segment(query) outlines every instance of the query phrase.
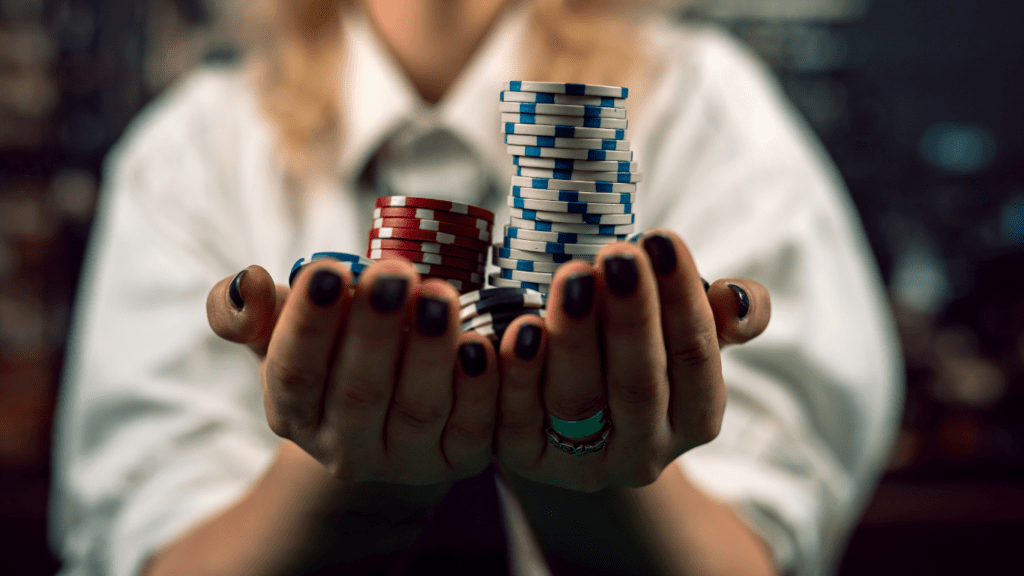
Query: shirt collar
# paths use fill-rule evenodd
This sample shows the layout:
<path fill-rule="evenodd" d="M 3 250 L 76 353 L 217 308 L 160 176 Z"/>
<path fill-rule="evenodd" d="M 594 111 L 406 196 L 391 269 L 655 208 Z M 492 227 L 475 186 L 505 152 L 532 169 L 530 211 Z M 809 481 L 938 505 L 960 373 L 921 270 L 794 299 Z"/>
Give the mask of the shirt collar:
<path fill-rule="evenodd" d="M 522 74 L 520 58 L 525 19 L 523 3 L 516 2 L 500 19 L 440 102 L 434 107 L 424 102 L 374 31 L 363 11 L 356 7 L 347 9 L 342 19 L 343 57 L 339 90 L 342 131 L 339 164 L 342 174 L 355 178 L 357 172 L 391 133 L 406 122 L 438 125 L 454 132 L 468 142 L 491 166 L 506 160 L 499 136 L 500 113 L 497 104 L 503 83 Z"/>

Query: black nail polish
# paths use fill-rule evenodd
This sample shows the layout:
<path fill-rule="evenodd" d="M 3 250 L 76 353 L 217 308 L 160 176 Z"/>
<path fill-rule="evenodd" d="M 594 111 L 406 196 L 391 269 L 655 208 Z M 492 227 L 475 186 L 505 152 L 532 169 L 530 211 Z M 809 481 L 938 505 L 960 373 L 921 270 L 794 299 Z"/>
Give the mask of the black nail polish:
<path fill-rule="evenodd" d="M 475 377 L 479 376 L 485 372 L 487 367 L 487 360 L 486 351 L 481 343 L 477 342 L 470 342 L 462 345 L 459 350 L 460 361 L 464 372 L 471 377 Z"/>
<path fill-rule="evenodd" d="M 229 286 L 229 297 L 233 306 L 240 311 L 244 308 L 244 301 L 241 294 L 240 287 L 241 280 L 247 270 L 244 269 L 234 277 Z"/>
<path fill-rule="evenodd" d="M 634 293 L 639 283 L 639 275 L 637 265 L 634 257 L 630 255 L 616 255 L 604 259 L 604 266 L 605 274 L 609 288 L 614 293 L 620 296 L 628 296 Z"/>
<path fill-rule="evenodd" d="M 520 326 L 516 336 L 514 351 L 517 358 L 525 361 L 532 360 L 536 355 L 539 349 L 542 331 L 540 327 L 532 323 L 528 323 Z"/>
<path fill-rule="evenodd" d="M 332 271 L 320 269 L 316 271 L 310 280 L 309 287 L 309 296 L 313 303 L 319 306 L 324 307 L 329 306 L 335 302 L 339 297 L 342 285 L 341 277 Z"/>
<path fill-rule="evenodd" d="M 660 276 L 669 274 L 675 271 L 677 267 L 677 255 L 673 244 L 670 238 L 662 234 L 656 234 L 648 237 L 644 240 L 643 245 L 651 260 L 655 272 Z"/>
<path fill-rule="evenodd" d="M 417 307 L 417 324 L 420 330 L 424 335 L 432 337 L 441 335 L 446 332 L 448 326 L 449 314 L 449 304 L 445 300 L 429 297 L 423 297 L 419 299 Z"/>
<path fill-rule="evenodd" d="M 563 309 L 566 314 L 574 318 L 581 318 L 587 315 L 590 311 L 592 307 L 595 295 L 595 277 L 591 274 L 585 273 L 571 277 L 565 282 L 563 296 Z"/>
<path fill-rule="evenodd" d="M 704 278 L 700 278 L 703 284 L 705 292 L 706 294 L 709 290 L 710 288 L 710 283 L 706 280 Z"/>
<path fill-rule="evenodd" d="M 377 312 L 385 314 L 394 312 L 400 308 L 405 300 L 408 286 L 408 281 L 405 277 L 387 276 L 381 276 L 375 280 L 370 296 L 370 303 Z"/>
<path fill-rule="evenodd" d="M 735 284 L 729 284 L 728 286 L 736 293 L 739 301 L 738 319 L 743 319 L 748 313 L 750 306 L 750 302 L 749 297 L 745 289 Z"/>

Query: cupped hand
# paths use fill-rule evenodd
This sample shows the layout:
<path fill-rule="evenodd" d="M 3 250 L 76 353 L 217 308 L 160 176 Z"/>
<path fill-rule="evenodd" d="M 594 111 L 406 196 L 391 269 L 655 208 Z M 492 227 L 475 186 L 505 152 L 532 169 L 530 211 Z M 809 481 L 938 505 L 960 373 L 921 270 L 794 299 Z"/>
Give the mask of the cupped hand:
<path fill-rule="evenodd" d="M 766 289 L 747 279 L 718 280 L 706 288 L 684 243 L 673 233 L 665 230 L 647 232 L 638 244 L 616 243 L 603 248 L 593 265 L 577 260 L 560 267 L 551 286 L 545 319 L 521 317 L 508 328 L 501 344 L 502 380 L 496 450 L 501 471 L 546 484 L 592 493 L 611 486 L 640 487 L 653 483 L 670 463 L 686 451 L 716 438 L 727 401 L 719 347 L 744 342 L 762 333 L 770 318 L 770 301 Z M 545 430 L 549 423 L 546 413 L 570 422 L 592 417 L 607 406 L 611 427 L 604 448 L 578 456 L 566 453 L 550 443 Z M 601 437 L 595 434 L 571 442 L 594 445 Z"/>
<path fill-rule="evenodd" d="M 265 270 L 253 265 L 237 277 L 224 279 L 210 291 L 207 308 L 211 328 L 224 339 L 248 345 L 258 355 L 267 421 L 273 432 L 297 444 L 336 477 L 349 481 L 420 485 L 444 483 L 480 473 L 491 461 L 499 382 L 495 352 L 487 340 L 476 333 L 459 334 L 457 292 L 447 283 L 432 279 L 423 282 L 407 261 L 379 261 L 364 271 L 353 291 L 351 274 L 340 263 L 324 260 L 307 265 L 295 280 L 294 289 L 276 286 Z"/>

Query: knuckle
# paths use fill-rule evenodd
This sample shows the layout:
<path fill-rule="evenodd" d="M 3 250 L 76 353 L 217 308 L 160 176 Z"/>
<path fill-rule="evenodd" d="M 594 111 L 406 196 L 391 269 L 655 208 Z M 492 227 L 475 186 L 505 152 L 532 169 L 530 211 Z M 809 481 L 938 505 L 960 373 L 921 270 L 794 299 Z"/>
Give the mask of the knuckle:
<path fill-rule="evenodd" d="M 451 438 L 472 443 L 478 443 L 484 440 L 489 441 L 493 438 L 494 430 L 494 420 L 456 420 L 449 422 L 447 433 Z"/>
<path fill-rule="evenodd" d="M 313 385 L 319 384 L 322 374 L 316 369 L 306 366 L 298 366 L 294 364 L 287 364 L 272 358 L 267 358 L 265 366 L 265 375 L 268 384 L 271 388 L 285 392 L 290 392 L 305 389 Z"/>
<path fill-rule="evenodd" d="M 710 361 L 714 356 L 717 343 L 717 335 L 713 330 L 702 329 L 685 342 L 670 348 L 670 358 L 672 363 L 681 367 L 694 367 L 703 365 Z"/>
<path fill-rule="evenodd" d="M 346 380 L 339 389 L 339 399 L 342 409 L 346 411 L 360 411 L 380 405 L 386 401 L 386 396 L 391 392 L 376 381 L 366 378 L 354 377 Z"/>
<path fill-rule="evenodd" d="M 552 412 L 558 415 L 558 417 L 568 421 L 575 421 L 585 419 L 594 415 L 606 405 L 606 401 L 602 395 L 594 395 L 589 397 L 577 398 L 556 399 L 552 404 Z"/>
<path fill-rule="evenodd" d="M 427 402 L 395 398 L 392 403 L 392 410 L 395 416 L 407 425 L 413 428 L 420 429 L 428 429 L 435 426 L 444 419 L 447 415 L 440 407 Z"/>

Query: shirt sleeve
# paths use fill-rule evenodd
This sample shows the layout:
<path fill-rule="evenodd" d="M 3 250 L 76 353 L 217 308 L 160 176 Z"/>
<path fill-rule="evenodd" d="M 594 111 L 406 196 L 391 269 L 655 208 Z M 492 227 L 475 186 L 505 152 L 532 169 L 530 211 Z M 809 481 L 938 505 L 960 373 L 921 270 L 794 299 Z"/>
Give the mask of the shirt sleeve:
<path fill-rule="evenodd" d="M 684 455 L 677 462 L 707 493 L 732 505 L 769 544 L 783 573 L 806 575 L 829 574 L 886 461 L 898 421 L 902 397 L 902 372 L 892 322 L 874 263 L 853 207 L 828 159 L 762 67 L 732 41 L 717 32 L 704 31 L 688 44 L 682 71 L 654 96 L 663 112 L 649 138 L 644 164 L 648 169 L 640 215 L 645 228 L 666 227 L 682 233 L 705 279 L 748 277 L 766 286 L 772 298 L 772 319 L 765 333 L 752 342 L 723 350 L 723 371 L 728 387 L 728 402 L 719 438 Z"/>
<path fill-rule="evenodd" d="M 87 257 L 58 410 L 50 537 L 64 564 L 64 574 L 137 575 L 152 554 L 203 520 L 236 501 L 267 466 L 279 443 L 262 418 L 263 412 L 255 359 L 242 347 L 219 340 L 208 326 L 205 313 L 206 294 L 217 281 L 245 267 L 248 255 L 226 172 L 231 163 L 214 137 L 224 126 L 196 110 L 216 110 L 217 79 L 200 76 L 164 99 L 137 121 L 108 165 L 104 195 Z"/>

